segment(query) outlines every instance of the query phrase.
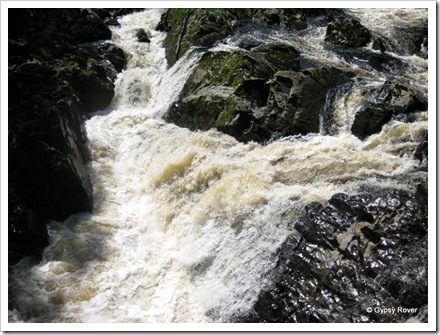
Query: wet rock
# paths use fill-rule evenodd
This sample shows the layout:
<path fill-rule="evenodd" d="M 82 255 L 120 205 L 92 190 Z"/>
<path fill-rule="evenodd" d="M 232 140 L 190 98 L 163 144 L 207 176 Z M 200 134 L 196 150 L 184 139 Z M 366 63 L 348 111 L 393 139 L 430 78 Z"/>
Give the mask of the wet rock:
<path fill-rule="evenodd" d="M 275 72 L 279 68 L 297 68 L 297 63 L 295 58 L 296 52 L 292 47 L 276 46 L 272 48 L 263 48 L 259 51 L 230 53 L 226 52 L 206 53 L 183 88 L 182 95 L 176 105 L 172 107 L 165 117 L 166 120 L 188 128 L 204 130 L 214 127 L 240 139 L 246 142 L 250 140 L 260 141 L 270 137 L 270 133 L 263 129 L 252 114 L 253 109 L 266 105 L 268 93 L 266 82 Z"/>
<path fill-rule="evenodd" d="M 284 136 L 299 134 L 317 133 L 320 129 L 320 117 L 324 112 L 327 96 L 330 91 L 345 83 L 349 82 L 351 75 L 334 68 L 319 68 L 300 71 L 281 71 L 275 74 L 274 78 L 269 82 L 270 86 L 268 101 L 268 105 L 271 111 L 264 119 L 263 124 L 273 132 L 277 132 Z"/>
<path fill-rule="evenodd" d="M 280 247 L 277 265 L 273 271 L 273 285 L 261 293 L 252 311 L 241 319 L 242 322 L 403 322 L 423 309 L 427 304 L 427 218 L 424 207 L 427 202 L 427 197 L 423 197 L 425 184 L 420 184 L 416 192 L 406 192 L 399 190 L 385 190 L 357 195 L 335 194 L 329 202 L 329 206 L 313 203 L 305 207 L 304 212 L 295 223 L 295 230 Z M 366 221 L 359 217 L 359 212 L 369 212 L 374 219 Z M 397 307 L 415 308 L 412 313 L 398 313 Z M 380 313 L 376 311 L 390 311 L 394 308 L 394 313 Z"/>
<path fill-rule="evenodd" d="M 92 10 L 94 11 L 93 12 L 100 17 L 107 26 L 119 26 L 118 19 L 119 17 L 143 10 L 142 8 L 96 8 Z"/>
<path fill-rule="evenodd" d="M 147 33 L 146 33 L 144 29 L 141 28 L 136 31 L 136 36 L 139 42 L 151 43 L 150 42 L 150 38 Z"/>
<path fill-rule="evenodd" d="M 356 113 L 355 119 L 351 128 L 351 132 L 357 137 L 363 140 L 367 137 L 373 134 L 380 132 L 383 126 L 391 120 L 393 113 L 393 111 L 389 109 L 384 106 L 376 106 L 374 107 L 364 108 Z"/>
<path fill-rule="evenodd" d="M 126 63 L 126 59 L 123 50 L 111 43 L 106 41 L 100 41 L 100 42 L 81 44 L 76 51 L 76 55 L 81 59 L 80 62 L 86 69 L 87 59 L 92 59 L 98 62 L 98 66 L 102 68 L 110 82 L 114 82 L 119 72 L 121 72 L 125 67 Z M 101 76 L 102 72 L 103 71 L 98 70 Z M 95 69 L 99 69 L 96 66 Z"/>
<path fill-rule="evenodd" d="M 104 67 L 99 62 L 92 58 L 85 60 L 78 58 L 72 57 L 69 59 L 63 59 L 57 63 L 55 68 L 57 72 L 57 79 L 61 81 L 67 81 L 71 86 L 78 97 L 82 104 L 83 113 L 86 114 L 102 109 L 109 105 L 114 95 L 114 84 L 107 78 L 107 74 Z"/>
<path fill-rule="evenodd" d="M 13 264 L 19 261 L 22 257 L 31 255 L 33 256 L 40 257 L 42 252 L 49 242 L 49 238 L 47 230 L 44 225 L 36 215 L 23 204 L 23 202 L 12 194 L 14 192 L 10 187 L 9 192 L 8 230 L 8 263 Z"/>
<path fill-rule="evenodd" d="M 123 52 L 108 43 L 93 43 L 98 40 L 110 38 L 111 32 L 94 10 L 86 9 L 14 9 L 9 16 L 9 42 L 12 47 L 9 51 L 9 79 L 8 142 L 9 192 L 15 196 L 9 198 L 10 254 L 10 261 L 15 262 L 25 255 L 38 255 L 47 243 L 46 220 L 64 220 L 73 213 L 92 210 L 92 188 L 85 164 L 89 158 L 85 133 L 82 122 L 87 113 L 106 107 L 114 96 L 114 88 L 111 78 L 116 78 L 116 72 L 123 68 Z"/>
<path fill-rule="evenodd" d="M 175 9 L 173 8 L 166 11 L 162 16 L 157 28 L 159 30 L 168 32 L 164 41 L 164 45 L 166 52 L 166 56 L 169 66 L 172 66 L 191 46 L 208 47 L 212 46 L 217 41 L 222 39 L 232 32 L 233 27 L 231 23 L 235 21 L 237 17 L 234 15 L 233 10 L 227 9 Z"/>
<path fill-rule="evenodd" d="M 416 54 L 422 57 L 427 57 L 427 44 L 428 28 L 428 24 L 427 20 L 420 23 L 415 22 L 413 27 L 398 28 L 395 34 L 397 40 L 392 42 L 393 50 L 399 54 L 410 55 Z"/>
<path fill-rule="evenodd" d="M 180 101 L 172 107 L 165 117 L 166 120 L 191 129 L 205 130 L 214 127 L 244 142 L 253 141 L 264 142 L 275 136 L 284 136 L 319 132 L 320 116 L 324 111 L 329 91 L 349 81 L 352 75 L 334 68 L 324 68 L 300 70 L 299 53 L 291 46 L 275 44 L 255 48 L 251 51 L 231 52 L 209 52 L 205 54 L 184 87 Z M 227 96 L 215 92 L 224 92 L 229 87 Z"/>
<path fill-rule="evenodd" d="M 337 248 L 339 244 L 336 238 L 336 232 L 345 230 L 351 223 L 349 216 L 342 214 L 342 216 L 331 208 L 329 207 L 324 207 L 319 203 L 315 202 L 306 206 L 304 210 L 304 214 L 299 218 L 295 224 L 295 228 L 307 242 L 313 243 L 325 247 L 333 249 Z"/>
<path fill-rule="evenodd" d="M 339 21 L 332 22 L 328 25 L 325 38 L 325 41 L 347 47 L 361 47 L 365 46 L 370 42 L 371 38 L 371 34 L 358 20 L 354 19 L 345 18 Z"/>
<path fill-rule="evenodd" d="M 375 50 L 379 50 L 381 52 L 385 52 L 386 50 L 386 48 L 383 42 L 380 38 L 375 38 L 373 42 L 372 47 Z"/>
<path fill-rule="evenodd" d="M 85 9 L 81 9 L 78 16 L 73 15 L 72 23 L 70 27 L 70 31 L 72 34 L 75 41 L 79 43 L 89 42 L 93 41 L 102 40 L 107 40 L 111 38 L 111 32 L 107 25 L 103 21 L 93 10 Z"/>
<path fill-rule="evenodd" d="M 424 37 L 422 41 L 421 47 L 420 49 L 420 53 L 423 58 L 428 58 L 428 38 L 426 37 Z"/>
<path fill-rule="evenodd" d="M 392 80 L 388 80 L 379 89 L 374 89 L 367 93 L 366 104 L 356 113 L 354 121 L 351 128 L 351 132 L 360 139 L 364 139 L 373 134 L 380 132 L 383 126 L 393 118 L 399 118 L 402 120 L 409 119 L 408 116 L 415 112 L 427 110 L 427 102 L 420 99 L 418 95 L 414 93 L 407 87 Z"/>
<path fill-rule="evenodd" d="M 280 9 L 274 8 L 268 9 L 254 9 L 251 20 L 258 21 L 270 25 L 278 25 L 287 27 L 293 29 L 301 30 L 308 27 L 308 18 L 321 15 L 325 15 L 325 9 L 313 9 L 291 8 Z"/>
<path fill-rule="evenodd" d="M 282 9 L 270 8 L 263 9 L 255 8 L 235 8 L 213 9 L 174 9 L 169 9 L 162 15 L 161 20 L 157 27 L 158 30 L 168 32 L 166 39 L 165 37 L 164 45 L 169 66 L 171 66 L 187 51 L 190 46 L 209 47 L 213 46 L 216 42 L 223 39 L 232 33 L 238 28 L 245 26 L 250 23 L 255 24 L 286 27 L 292 29 L 304 29 L 308 27 L 308 19 L 320 16 L 338 15 L 341 12 L 333 9 L 291 8 Z M 244 45 L 244 49 L 252 48 L 252 45 Z"/>
<path fill-rule="evenodd" d="M 414 158 L 417 159 L 422 162 L 423 160 L 427 160 L 428 158 L 428 143 L 429 142 L 425 141 L 419 144 L 415 152 L 414 153 Z"/>

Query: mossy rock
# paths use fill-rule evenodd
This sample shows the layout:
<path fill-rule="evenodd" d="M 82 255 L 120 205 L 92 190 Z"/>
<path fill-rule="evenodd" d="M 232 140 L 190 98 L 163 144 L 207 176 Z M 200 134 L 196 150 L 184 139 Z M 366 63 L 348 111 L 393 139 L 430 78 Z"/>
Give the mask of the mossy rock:
<path fill-rule="evenodd" d="M 190 95 L 184 98 L 177 104 L 172 107 L 166 118 L 167 120 L 171 120 L 176 124 L 180 126 L 186 127 L 192 130 L 207 130 L 215 126 L 218 118 L 224 111 L 227 99 L 233 95 L 234 90 L 229 87 L 223 86 L 210 86 L 200 90 L 198 94 Z"/>
<path fill-rule="evenodd" d="M 242 128 L 250 129 L 252 124 L 254 131 L 258 126 L 258 122 L 252 114 L 253 109 L 267 105 L 268 89 L 267 81 L 280 69 L 298 69 L 298 53 L 293 47 L 282 45 L 265 46 L 258 51 L 216 52 L 208 52 L 203 55 L 199 63 L 183 88 L 180 100 L 168 113 L 164 118 L 168 121 L 193 129 L 205 130 L 214 127 L 223 131 L 246 142 L 250 140 L 263 141 L 267 139 L 270 134 L 260 131 L 256 134 L 251 129 L 245 137 L 241 135 L 246 131 Z"/>
<path fill-rule="evenodd" d="M 219 85 L 237 88 L 248 80 L 257 80 L 268 81 L 277 71 L 284 70 L 299 70 L 299 54 L 293 47 L 285 45 L 270 45 L 255 51 L 246 51 L 228 52 L 224 51 L 214 52 L 208 52 L 203 55 L 199 63 L 185 85 L 182 94 L 183 96 L 197 92 L 202 87 Z"/>
<path fill-rule="evenodd" d="M 60 60 L 55 67 L 58 80 L 63 81 L 67 81 L 72 87 L 81 101 L 82 103 L 85 114 L 104 108 L 109 105 L 114 95 L 114 85 L 106 76 L 105 69 L 95 59 L 91 58 L 87 59 L 85 65 L 82 59 L 73 57 Z"/>
<path fill-rule="evenodd" d="M 191 46 L 210 47 L 217 41 L 229 35 L 233 29 L 232 23 L 236 18 L 234 14 L 228 9 L 195 9 L 173 8 L 168 10 L 163 15 L 157 29 L 163 30 L 168 32 L 164 42 L 164 46 L 166 50 L 166 59 L 171 67 Z"/>
<path fill-rule="evenodd" d="M 243 68 L 245 61 L 243 54 L 239 53 L 219 52 L 208 52 L 202 56 L 200 62 L 188 80 L 183 90 L 183 95 L 195 93 L 202 87 L 221 85 L 235 88 L 241 83 L 242 83 L 246 74 Z"/>

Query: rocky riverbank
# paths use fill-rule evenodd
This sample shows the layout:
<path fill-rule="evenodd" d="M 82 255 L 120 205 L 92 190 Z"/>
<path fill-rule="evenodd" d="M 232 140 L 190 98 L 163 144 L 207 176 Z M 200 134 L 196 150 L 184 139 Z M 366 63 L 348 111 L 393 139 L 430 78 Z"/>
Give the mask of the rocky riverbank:
<path fill-rule="evenodd" d="M 427 184 L 421 183 L 414 194 L 391 189 L 378 194 L 374 192 L 356 195 L 336 194 L 328 201 L 328 205 L 324 206 L 319 203 L 312 203 L 306 206 L 299 219 L 292 223 L 296 232 L 290 235 L 278 251 L 278 262 L 274 270 L 274 283 L 271 288 L 261 293 L 251 314 L 238 322 L 402 322 L 415 315 L 423 322 L 427 322 L 426 307 L 428 296 L 427 276 L 428 272 L 427 262 Z"/>
<path fill-rule="evenodd" d="M 90 211 L 93 205 L 92 187 L 85 165 L 89 158 L 85 132 L 82 123 L 89 113 L 106 107 L 115 95 L 113 82 L 117 74 L 124 68 L 125 54 L 114 45 L 105 41 L 112 38 L 108 23 L 117 24 L 116 17 L 130 11 L 124 10 L 51 9 L 9 9 L 9 44 L 8 73 L 9 97 L 8 149 L 9 167 L 8 186 L 9 202 L 9 260 L 12 264 L 27 255 L 39 255 L 48 242 L 48 237 L 45 224 L 47 220 L 64 220 L 70 215 L 80 211 Z"/>

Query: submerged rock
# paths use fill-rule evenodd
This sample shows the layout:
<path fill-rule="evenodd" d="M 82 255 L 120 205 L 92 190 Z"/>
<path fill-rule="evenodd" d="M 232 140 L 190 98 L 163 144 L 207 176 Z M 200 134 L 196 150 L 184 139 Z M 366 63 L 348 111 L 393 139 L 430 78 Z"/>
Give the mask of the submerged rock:
<path fill-rule="evenodd" d="M 332 197 L 326 207 L 316 202 L 306 206 L 303 213 L 294 225 L 295 229 L 279 249 L 278 262 L 273 272 L 273 284 L 270 288 L 261 293 L 250 314 L 240 319 L 241 322 L 402 322 L 422 311 L 428 300 L 427 271 L 427 197 L 423 198 L 418 193 L 423 193 L 423 183 L 417 190 L 417 194 L 398 190 L 385 190 L 376 194 L 363 194 L 357 195 L 337 194 Z"/>

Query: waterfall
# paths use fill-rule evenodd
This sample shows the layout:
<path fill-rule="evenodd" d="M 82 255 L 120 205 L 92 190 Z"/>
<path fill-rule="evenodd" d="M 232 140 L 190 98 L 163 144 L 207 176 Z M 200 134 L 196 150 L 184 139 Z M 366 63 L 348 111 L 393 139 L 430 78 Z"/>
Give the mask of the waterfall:
<path fill-rule="evenodd" d="M 284 138 L 264 145 L 252 142 L 244 144 L 216 130 L 194 132 L 166 122 L 161 117 L 176 100 L 186 80 L 201 57 L 200 51 L 191 50 L 168 70 L 162 43 L 166 34 L 155 30 L 161 14 L 161 10 L 148 10 L 123 17 L 119 27 L 113 27 L 113 42 L 124 50 L 128 57 L 127 67 L 116 80 L 116 92 L 112 103 L 107 109 L 97 112 L 85 123 L 92 157 L 89 167 L 95 200 L 93 212 L 74 215 L 64 222 L 49 223 L 50 242 L 39 265 L 26 258 L 13 268 L 9 286 L 15 305 L 23 308 L 9 312 L 10 320 L 29 322 L 191 322 L 227 322 L 251 309 L 261 290 L 271 283 L 270 271 L 276 265 L 278 248 L 293 229 L 292 224 L 305 206 L 312 201 L 324 202 L 337 192 L 353 193 L 370 184 L 403 188 L 408 187 L 390 177 L 384 181 L 380 178 L 403 175 L 413 170 L 417 163 L 410 154 L 415 149 L 417 136 L 428 128 L 427 113 L 421 113 L 419 119 L 412 123 L 392 122 L 363 142 L 350 133 L 349 126 L 363 101 L 362 89 L 383 82 L 383 78 L 366 77 L 365 81 L 347 91 L 336 93 L 331 106 L 336 112 L 335 131 L 330 135 L 314 134 Z M 320 62 L 350 67 L 355 65 L 341 62 L 328 52 L 320 53 L 324 30 L 306 32 L 291 44 L 303 49 L 307 57 L 319 57 Z M 137 28 L 144 28 L 152 38 L 150 43 L 137 42 L 135 34 Z M 234 38 L 214 48 L 223 50 L 234 49 Z M 291 41 L 288 35 L 271 35 L 264 37 Z M 417 60 L 419 69 L 426 70 L 427 62 Z M 423 78 L 418 78 L 421 87 L 426 85 Z M 313 32 L 317 44 L 310 39 Z"/>

